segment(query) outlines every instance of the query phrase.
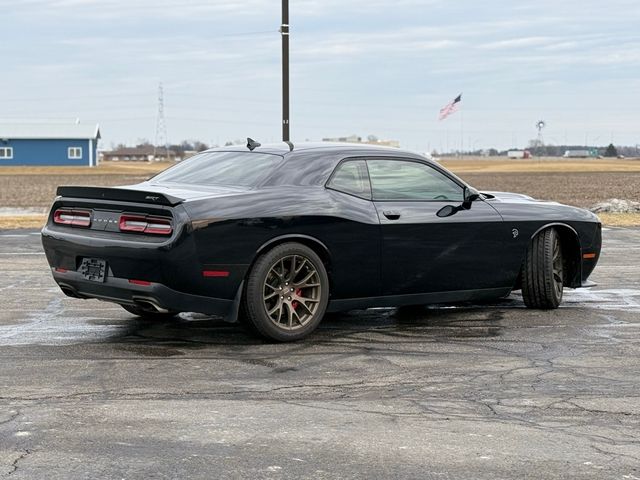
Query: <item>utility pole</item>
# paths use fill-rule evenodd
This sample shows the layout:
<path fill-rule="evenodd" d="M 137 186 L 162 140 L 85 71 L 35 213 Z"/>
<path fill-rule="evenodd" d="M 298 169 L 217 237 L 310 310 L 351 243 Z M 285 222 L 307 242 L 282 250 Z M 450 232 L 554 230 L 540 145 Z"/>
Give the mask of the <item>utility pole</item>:
<path fill-rule="evenodd" d="M 283 142 L 290 142 L 290 125 L 289 118 L 290 114 L 289 97 L 289 10 L 289 0 L 282 0 L 282 24 L 280 30 L 282 38 L 282 87 L 283 91 L 282 96 L 282 112 Z"/>

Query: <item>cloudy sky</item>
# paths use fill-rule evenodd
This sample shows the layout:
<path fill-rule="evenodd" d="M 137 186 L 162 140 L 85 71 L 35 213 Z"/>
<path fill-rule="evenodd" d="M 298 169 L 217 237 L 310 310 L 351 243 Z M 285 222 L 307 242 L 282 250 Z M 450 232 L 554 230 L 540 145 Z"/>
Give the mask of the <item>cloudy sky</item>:
<path fill-rule="evenodd" d="M 292 140 L 297 141 L 355 134 L 400 140 L 403 147 L 415 150 L 525 146 L 536 135 L 535 122 L 541 118 L 548 123 L 543 135 L 547 143 L 640 144 L 640 3 L 636 0 L 472 0 L 291 0 Z M 264 142 L 280 139 L 280 0 L 0 0 L 3 21 L 0 31 L 0 120 L 80 120 L 100 123 L 105 146 L 155 138 L 158 82 L 164 83 L 167 130 L 170 143 L 190 138 L 215 143 L 251 136 Z M 462 110 L 443 122 L 437 120 L 438 109 L 462 92 Z"/>

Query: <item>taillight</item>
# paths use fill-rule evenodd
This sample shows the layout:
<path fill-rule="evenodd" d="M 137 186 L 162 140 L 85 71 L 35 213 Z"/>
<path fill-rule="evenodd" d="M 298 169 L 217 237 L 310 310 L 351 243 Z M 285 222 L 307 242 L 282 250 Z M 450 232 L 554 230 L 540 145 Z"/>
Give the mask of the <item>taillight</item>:
<path fill-rule="evenodd" d="M 146 234 L 169 235 L 172 233 L 172 228 L 171 219 L 162 217 L 158 217 L 137 215 L 125 215 L 121 215 L 119 222 L 119 227 L 121 231 L 142 233 Z"/>
<path fill-rule="evenodd" d="M 81 227 L 89 227 L 91 224 L 91 211 L 71 209 L 59 209 L 54 212 L 53 219 L 55 224 L 60 224 Z"/>

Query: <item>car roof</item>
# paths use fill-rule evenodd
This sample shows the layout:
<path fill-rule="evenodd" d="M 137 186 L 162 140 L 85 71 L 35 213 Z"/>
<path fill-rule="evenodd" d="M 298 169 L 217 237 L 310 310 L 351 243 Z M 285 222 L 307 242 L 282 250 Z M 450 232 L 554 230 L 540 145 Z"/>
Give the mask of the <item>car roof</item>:
<path fill-rule="evenodd" d="M 237 145 L 215 148 L 205 151 L 209 153 L 224 152 L 236 152 L 248 155 L 255 154 L 261 154 L 278 155 L 284 158 L 285 162 L 277 166 L 260 186 L 271 187 L 286 185 L 307 186 L 317 186 L 324 185 L 332 172 L 341 160 L 348 158 L 371 157 L 384 158 L 404 158 L 418 160 L 430 164 L 436 168 L 441 168 L 433 161 L 419 154 L 397 148 L 366 144 L 322 142 L 316 143 L 311 142 L 295 143 L 292 151 L 286 142 L 262 145 L 251 151 L 244 145 Z"/>
<path fill-rule="evenodd" d="M 344 143 L 332 142 L 310 142 L 294 143 L 292 152 L 287 143 L 281 142 L 262 145 L 254 149 L 252 152 L 282 155 L 287 155 L 291 153 L 298 153 L 312 150 L 335 154 L 343 153 L 348 154 L 365 154 L 369 153 L 378 156 L 385 155 L 396 156 L 415 157 L 427 159 L 421 155 L 408 151 L 397 148 L 367 144 Z M 207 152 L 227 152 L 231 151 L 244 152 L 249 151 L 246 145 L 234 145 L 209 149 Z"/>

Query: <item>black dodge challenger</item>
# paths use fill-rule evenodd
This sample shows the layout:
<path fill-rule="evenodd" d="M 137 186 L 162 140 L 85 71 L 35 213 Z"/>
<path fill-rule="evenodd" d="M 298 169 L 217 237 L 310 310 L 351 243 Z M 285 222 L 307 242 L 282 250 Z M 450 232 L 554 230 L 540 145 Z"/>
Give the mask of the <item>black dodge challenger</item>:
<path fill-rule="evenodd" d="M 479 192 L 432 160 L 402 150 L 361 145 L 323 144 L 282 144 L 262 146 L 250 140 L 247 146 L 212 149 L 197 155 L 140 184 L 116 188 L 60 186 L 41 239 L 55 280 L 66 295 L 79 298 L 95 298 L 117 303 L 130 313 L 149 318 L 166 318 L 186 311 L 220 315 L 233 323 L 240 318 L 260 334 L 276 341 L 291 341 L 305 337 L 317 327 L 325 312 L 358 308 L 475 301 L 500 298 L 519 288 L 528 308 L 555 309 L 562 301 L 563 287 L 584 287 L 598 260 L 601 246 L 601 225 L 597 217 L 586 210 L 511 193 Z"/>

